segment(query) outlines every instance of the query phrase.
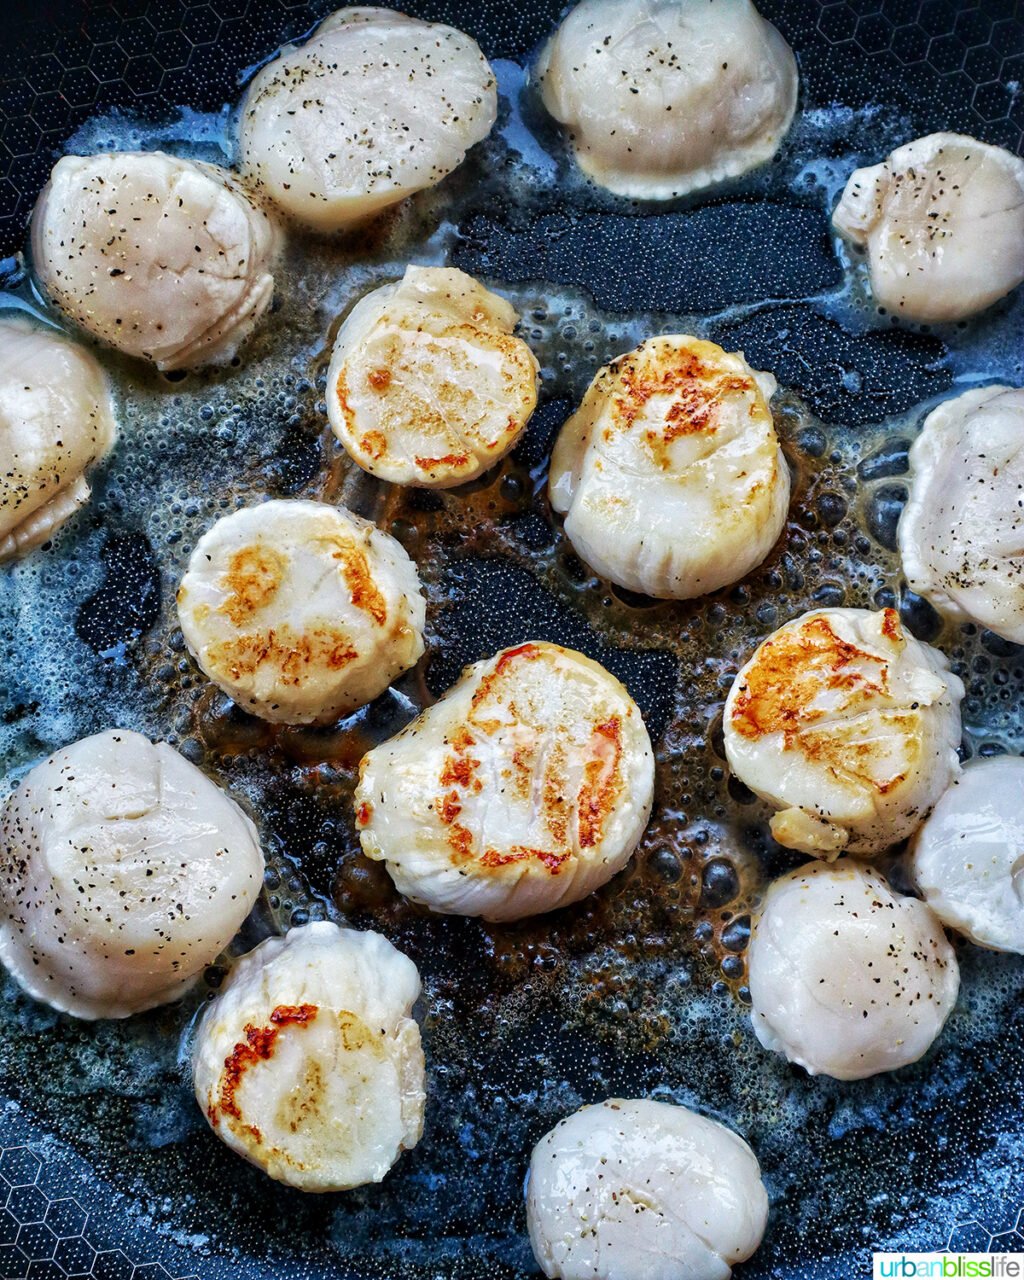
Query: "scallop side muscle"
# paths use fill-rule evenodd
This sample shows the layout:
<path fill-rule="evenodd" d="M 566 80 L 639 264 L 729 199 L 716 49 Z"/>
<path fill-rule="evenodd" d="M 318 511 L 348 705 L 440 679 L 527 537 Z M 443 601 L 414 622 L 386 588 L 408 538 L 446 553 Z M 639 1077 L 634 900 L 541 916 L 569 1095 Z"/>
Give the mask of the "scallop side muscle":
<path fill-rule="evenodd" d="M 91 353 L 53 331 L 11 314 L 0 318 L 0 561 L 21 554 L 45 542 L 59 527 L 88 501 L 90 494 L 85 471 L 109 450 L 117 431 L 106 377 Z"/>
<path fill-rule="evenodd" d="M 653 753 L 640 712 L 624 687 L 600 665 L 571 650 L 540 642 L 517 646 L 469 668 L 447 694 L 396 737 L 371 751 L 362 761 L 355 802 L 364 854 L 384 862 L 399 891 L 438 911 L 511 921 L 575 902 L 609 880 L 628 861 L 647 823 L 653 794 Z"/>
<path fill-rule="evenodd" d="M 537 1143 L 532 1155 L 526 1196 L 528 1229 L 535 1256 L 545 1275 L 556 1280 L 728 1280 L 733 1265 L 750 1257 L 762 1240 L 769 1206 L 757 1159 L 748 1145 L 728 1128 L 680 1106 L 648 1100 L 611 1099 L 569 1115 Z"/>
<path fill-rule="evenodd" d="M 898 526 L 898 541 L 905 573 L 912 588 L 948 617 L 958 621 L 972 621 L 1019 645 L 1024 639 L 1024 389 L 997 386 L 971 390 L 943 404 L 929 414 L 910 452 L 911 482 L 909 499 Z"/>
<path fill-rule="evenodd" d="M 206 675 L 244 709 L 264 719 L 283 723 L 328 723 L 372 700 L 422 655 L 425 607 L 415 566 L 398 541 L 345 509 L 308 501 L 276 500 L 232 513 L 218 521 L 196 545 L 177 595 L 178 614 L 187 646 Z"/>
<path fill-rule="evenodd" d="M 231 174 L 219 167 L 154 152 L 66 156 L 58 162 L 36 204 L 32 222 L 32 247 L 35 271 L 51 300 L 78 326 L 128 355 L 144 358 L 166 371 L 230 362 L 270 304 L 274 287 L 272 270 L 280 239 L 273 223 Z"/>
<path fill-rule="evenodd" d="M 410 1012 L 421 990 L 416 965 L 379 934 L 345 929 L 324 921 L 292 929 L 285 937 L 269 939 L 240 960 L 199 1024 L 192 1057 L 195 1096 L 214 1131 L 227 1145 L 275 1179 L 308 1192 L 338 1191 L 382 1180 L 402 1152 L 415 1146 L 422 1133 L 426 1078 L 419 1029 Z"/>
<path fill-rule="evenodd" d="M 909 862 L 911 875 L 924 899 L 946 925 L 961 932 L 978 945 L 994 950 L 1024 953 L 1024 760 L 1018 757 L 1001 757 L 970 762 L 959 779 L 941 798 L 913 841 Z"/>
<path fill-rule="evenodd" d="M 242 104 L 240 128 L 240 159 L 243 170 L 284 213 L 321 232 L 342 229 L 439 182 L 462 162 L 468 149 L 488 135 L 497 112 L 496 81 L 475 40 L 450 26 L 422 21 L 385 8 L 354 7 L 342 9 L 327 18 L 301 48 L 286 48 L 257 73 Z"/>
<path fill-rule="evenodd" d="M 254 826 L 232 799 L 171 747 L 126 730 L 109 730 L 69 745 L 30 771 L 7 801 L 0 818 L 0 960 L 32 996 L 83 1019 L 120 1018 L 177 999 L 231 940 L 254 904 L 263 884 L 263 858 Z"/>
<path fill-rule="evenodd" d="M 872 291 L 878 303 L 896 315 L 922 323 L 952 322 L 974 315 L 1008 293 L 1024 280 L 1024 159 L 965 135 L 937 132 L 899 147 L 880 164 L 853 172 L 832 218 L 842 236 L 867 251 Z"/>
<path fill-rule="evenodd" d="M 815 1074 L 825 1074 L 841 1080 L 859 1079 L 902 1067 L 919 1059 L 936 1039 L 957 999 L 960 969 L 938 919 L 920 899 L 897 896 L 881 876 L 859 863 L 844 859 L 831 865 L 816 862 L 785 875 L 770 886 L 747 953 L 753 1024 L 759 1042 Z"/>
<path fill-rule="evenodd" d="M 747 0 L 585 0 L 569 13 L 544 50 L 537 70 L 543 102 L 553 117 L 567 127 L 580 166 L 594 181 L 618 194 L 641 199 L 666 199 L 699 190 L 770 160 L 788 129 L 796 107 L 798 80 L 794 54 L 778 31 Z"/>
<path fill-rule="evenodd" d="M 772 834 L 782 845 L 829 857 L 844 852 L 873 855 L 911 834 L 959 772 L 961 680 L 951 672 L 943 654 L 906 633 L 895 610 L 834 609 L 809 612 L 780 628 L 762 643 L 736 677 L 726 702 L 724 724 L 726 754 L 733 772 L 750 788 L 780 810 L 771 821 Z"/>
<path fill-rule="evenodd" d="M 729 354 L 714 344 L 687 335 L 654 337 L 599 371 L 578 410 L 563 427 L 553 453 L 549 482 L 552 507 L 565 516 L 565 530 L 576 551 L 595 571 L 623 587 L 655 597 L 689 599 L 737 581 L 762 561 L 782 533 L 791 485 L 768 404 L 776 386 L 772 376 L 753 372 L 740 355 Z"/>
<path fill-rule="evenodd" d="M 328 376 L 327 405 L 333 431 L 355 461 L 368 472 L 393 483 L 444 488 L 474 479 L 510 451 L 524 429 L 537 400 L 538 365 L 527 344 L 513 334 L 518 317 L 512 305 L 457 269 L 409 267 L 402 281 L 375 290 L 356 305 L 338 334 Z"/>

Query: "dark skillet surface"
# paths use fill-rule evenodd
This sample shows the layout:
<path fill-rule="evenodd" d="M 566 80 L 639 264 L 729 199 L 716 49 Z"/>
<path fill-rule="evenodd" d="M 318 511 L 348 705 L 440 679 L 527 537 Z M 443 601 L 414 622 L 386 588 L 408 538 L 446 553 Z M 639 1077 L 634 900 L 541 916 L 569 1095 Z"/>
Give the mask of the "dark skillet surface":
<path fill-rule="evenodd" d="M 865 303 L 828 234 L 831 193 L 853 163 L 934 128 L 955 128 L 1020 151 L 1024 118 L 1024 16 L 1016 4 L 844 0 L 762 5 L 797 50 L 803 82 L 801 116 L 777 163 L 712 196 L 663 209 L 614 200 L 578 182 L 528 100 L 523 125 L 508 124 L 510 65 L 499 134 L 437 193 L 349 250 L 297 245 L 278 312 L 239 370 L 169 383 L 109 359 L 123 399 L 126 431 L 88 512 L 27 567 L 0 578 L 0 748 L 16 771 L 61 742 L 118 721 L 169 739 L 251 803 L 265 835 L 271 865 L 266 899 L 242 946 L 276 927 L 322 915 L 382 929 L 421 965 L 430 1092 L 425 1138 L 381 1187 L 313 1200 L 277 1186 L 236 1160 L 209 1135 L 191 1101 L 177 1046 L 199 1000 L 125 1025 L 84 1026 L 43 1013 L 6 984 L 0 998 L 7 1033 L 0 1049 L 0 1276 L 395 1277 L 518 1277 L 532 1274 L 520 1189 L 531 1144 L 566 1110 L 611 1094 L 654 1094 L 707 1109 L 747 1135 L 762 1159 L 774 1206 L 764 1249 L 737 1276 L 868 1276 L 871 1248 L 1024 1248 L 1022 1151 L 1021 960 L 962 948 L 963 996 L 937 1049 L 904 1073 L 851 1086 L 811 1080 L 756 1048 L 745 1013 L 742 957 L 750 908 L 766 879 L 794 861 L 765 837 L 764 813 L 725 772 L 716 719 L 735 664 L 772 627 L 814 604 L 898 604 L 909 626 L 946 649 L 969 684 L 965 754 L 1021 750 L 1022 652 L 972 628 L 948 628 L 904 589 L 892 550 L 910 439 L 926 405 L 977 376 L 1021 383 L 1022 301 L 1015 298 L 970 326 L 926 333 L 895 329 Z M 355 850 L 348 794 L 358 753 L 447 686 L 467 661 L 532 635 L 591 652 L 630 685 L 659 744 L 659 808 L 633 868 L 581 907 L 511 929 L 426 917 L 403 906 Z M 691 606 L 654 605 L 607 590 L 570 555 L 542 498 L 549 442 L 599 363 L 654 329 L 694 328 L 778 375 L 780 428 L 797 480 L 792 522 L 769 562 L 740 587 Z M 225 496 L 343 496 L 393 528 L 421 564 L 430 597 L 430 652 L 420 671 L 339 732 L 275 734 L 234 712 L 189 671 L 168 605 L 184 557 Z M 446 260 L 506 285 L 544 365 L 544 400 L 522 444 L 496 476 L 446 498 L 401 496 L 349 479 L 317 411 L 326 327 L 354 297 L 406 259 Z M 240 73 L 333 7 L 253 0 L 49 4 L 19 6 L 0 55 L 0 253 L 19 250 L 30 205 L 66 140 L 98 112 L 105 123 L 78 139 L 142 139 L 216 157 L 216 142 L 158 130 L 183 105 L 212 114 L 237 97 Z M 468 29 L 490 57 L 524 64 L 560 13 L 557 3 L 406 5 L 407 11 Z M 322 262 L 335 282 L 309 305 L 304 261 Z"/>

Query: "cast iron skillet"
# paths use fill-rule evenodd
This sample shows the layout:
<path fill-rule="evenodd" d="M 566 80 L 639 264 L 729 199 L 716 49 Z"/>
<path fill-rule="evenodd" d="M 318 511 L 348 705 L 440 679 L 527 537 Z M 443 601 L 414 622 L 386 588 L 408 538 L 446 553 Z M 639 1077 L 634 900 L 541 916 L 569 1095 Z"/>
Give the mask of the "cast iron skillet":
<path fill-rule="evenodd" d="M 123 396 L 124 436 L 86 514 L 29 564 L 0 576 L 0 747 L 15 772 L 62 742 L 119 721 L 169 739 L 249 802 L 264 832 L 270 863 L 266 896 L 240 948 L 273 929 L 321 915 L 383 929 L 420 964 L 430 1095 L 426 1136 L 381 1187 L 316 1199 L 276 1187 L 210 1136 L 191 1100 L 178 1049 L 190 1018 L 223 970 L 182 1006 L 121 1024 L 84 1025 L 46 1014 L 6 985 L 0 1053 L 0 1276 L 395 1277 L 522 1277 L 534 1272 L 524 1232 L 521 1185 L 530 1146 L 565 1111 L 612 1094 L 652 1094 L 699 1106 L 739 1128 L 758 1149 L 774 1199 L 768 1237 L 742 1276 L 868 1276 L 871 1248 L 1022 1248 L 1021 961 L 962 948 L 964 996 L 937 1049 L 915 1068 L 853 1086 L 811 1080 L 754 1046 L 745 1011 L 744 959 L 750 909 L 767 878 L 796 861 L 767 839 L 762 808 L 726 773 L 718 717 L 730 676 L 758 638 L 803 609 L 823 604 L 897 605 L 915 632 L 944 646 L 969 684 L 964 754 L 1021 750 L 1022 652 L 974 628 L 949 628 L 904 586 L 892 548 L 909 440 L 927 406 L 976 378 L 1020 382 L 1024 306 L 1013 298 L 973 325 L 911 333 L 872 309 L 829 233 L 827 212 L 853 161 L 881 157 L 894 142 L 947 127 L 1020 151 L 1024 122 L 1024 13 L 1009 0 L 960 5 L 940 0 L 767 0 L 761 7 L 797 49 L 803 82 L 799 121 L 776 163 L 723 191 L 664 209 L 614 200 L 578 182 L 516 72 L 558 20 L 561 0 L 409 0 L 408 11 L 468 29 L 500 67 L 505 97 L 499 132 L 447 184 L 354 245 L 294 249 L 295 281 L 313 260 L 320 293 L 300 301 L 287 281 L 277 314 L 236 371 L 170 382 L 106 357 Z M 513 929 L 430 918 L 403 905 L 355 847 L 348 794 L 358 753 L 447 686 L 465 662 L 529 637 L 559 640 L 593 654 L 628 682 L 659 744 L 659 809 L 632 868 L 584 905 Z M 600 362 L 655 329 L 697 329 L 779 376 L 778 420 L 797 483 L 792 518 L 779 549 L 745 584 L 692 606 L 661 605 L 609 590 L 570 554 L 542 497 L 550 440 Z M 230 500 L 270 495 L 344 496 L 394 530 L 419 559 L 430 593 L 430 653 L 420 669 L 351 724 L 329 733 L 272 733 L 213 696 L 186 661 L 168 601 L 193 540 Z M 307 30 L 333 5 L 279 0 L 17 0 L 0 49 L 0 254 L 16 254 L 37 189 L 72 134 L 78 147 L 156 143 L 217 159 L 244 70 Z M 505 285 L 544 364 L 544 399 L 524 441 L 498 474 L 456 495 L 409 497 L 354 481 L 321 423 L 326 330 L 357 295 L 410 259 L 452 262 Z M 37 305 L 19 261 L 3 264 L 14 300 Z"/>

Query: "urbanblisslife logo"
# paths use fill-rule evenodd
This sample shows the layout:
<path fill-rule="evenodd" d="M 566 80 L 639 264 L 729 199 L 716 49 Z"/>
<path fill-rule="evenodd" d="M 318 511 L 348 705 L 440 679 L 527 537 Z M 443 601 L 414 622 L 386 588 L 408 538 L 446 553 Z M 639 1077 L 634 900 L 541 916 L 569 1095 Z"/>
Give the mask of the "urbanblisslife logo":
<path fill-rule="evenodd" d="M 1024 1280 L 1024 1253 L 877 1253 L 873 1254 L 873 1280 L 972 1280 L 989 1277 L 993 1280 Z"/>

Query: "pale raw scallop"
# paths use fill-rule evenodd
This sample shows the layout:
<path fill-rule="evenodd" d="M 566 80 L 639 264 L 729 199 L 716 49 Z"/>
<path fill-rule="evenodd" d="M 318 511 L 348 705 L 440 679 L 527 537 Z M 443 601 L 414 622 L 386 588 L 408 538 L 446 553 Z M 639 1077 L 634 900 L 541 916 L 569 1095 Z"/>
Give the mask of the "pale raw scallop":
<path fill-rule="evenodd" d="M 488 135 L 497 113 L 496 78 L 475 41 L 465 33 L 443 24 L 424 22 L 383 7 L 350 7 L 330 15 L 301 47 L 286 47 L 254 76 L 241 108 L 240 161 L 244 173 L 284 212 L 300 223 L 324 232 L 345 228 L 440 181 L 463 162 L 467 150 Z"/>
<path fill-rule="evenodd" d="M 383 860 L 399 892 L 438 911 L 507 922 L 578 901 L 607 881 L 627 863 L 646 826 L 652 804 L 654 765 L 651 744 L 638 707 L 618 680 L 586 656 L 553 644 L 531 641 L 471 666 L 445 696 L 397 736 L 370 751 L 362 760 L 355 802 L 363 852 L 373 860 Z"/>
<path fill-rule="evenodd" d="M 266 941 L 239 961 L 197 1029 L 192 1059 L 195 1096 L 215 1133 L 231 1148 L 275 1179 L 307 1192 L 331 1192 L 382 1181 L 402 1152 L 415 1146 L 422 1133 L 425 1093 L 425 1069 L 419 1029 L 410 1012 L 421 991 L 416 965 L 378 933 L 343 929 L 330 922 L 315 922 Z"/>
<path fill-rule="evenodd" d="M 782 35 L 746 0 L 583 0 L 568 15 L 543 51 L 537 70 L 543 102 L 553 117 L 567 128 L 579 165 L 594 181 L 620 195 L 641 199 L 667 199 L 703 189 L 768 161 L 777 150 L 792 121 L 797 102 L 798 78 L 795 57 Z"/>
<path fill-rule="evenodd" d="M 832 218 L 839 234 L 866 251 L 874 300 L 892 313 L 920 323 L 952 322 L 969 317 L 1003 297 L 1024 280 L 1024 159 L 965 135 L 938 132 L 898 147 L 882 163 L 853 172 Z"/>
<path fill-rule="evenodd" d="M 958 781 L 943 795 L 913 841 L 909 861 L 911 875 L 922 896 L 944 924 L 959 931 L 981 947 L 1024 954 L 1024 761 L 1019 757 L 1000 757 L 969 762 Z"/>
<path fill-rule="evenodd" d="M 565 517 L 565 530 L 578 555 L 599 574 L 632 591 L 660 598 L 689 599 L 739 580 L 765 558 L 783 530 L 791 485 L 768 403 L 776 387 L 773 376 L 752 371 L 740 354 L 729 354 L 714 344 L 687 336 L 661 336 L 614 361 L 597 373 L 578 410 L 563 427 L 552 456 L 549 486 L 552 507 Z"/>
<path fill-rule="evenodd" d="M 105 455 L 115 439 L 116 428 L 110 391 L 105 375 L 91 353 L 56 332 L 10 313 L 0 318 L 0 561 L 22 554 L 46 542 L 58 528 L 88 501 L 91 492 L 85 476 L 86 469 Z"/>
<path fill-rule="evenodd" d="M 842 1080 L 862 1079 L 916 1062 L 937 1038 L 956 1002 L 959 986 L 959 964 L 936 915 L 918 898 L 897 895 L 880 875 L 863 864 L 844 859 L 830 865 L 817 861 L 777 879 L 769 889 L 747 953 L 753 1027 L 761 1044 L 814 1073 Z"/>
<path fill-rule="evenodd" d="M 907 580 L 914 591 L 927 598 L 941 613 L 956 621 L 973 621 L 1016 644 L 1024 644 L 1024 389 L 996 386 L 968 391 L 930 412 L 910 451 L 911 484 L 909 498 L 898 527 L 898 543 Z"/>
<path fill-rule="evenodd" d="M 230 942 L 256 901 L 263 883 L 264 859 L 254 825 L 230 797 L 166 743 L 157 743 L 128 730 L 108 730 L 71 744 L 31 770 L 8 799 L 0 817 L 0 960 L 31 996 L 82 1019 L 121 1018 L 177 999 Z"/>
<path fill-rule="evenodd" d="M 770 635 L 736 676 L 726 702 L 724 724 L 726 754 L 733 774 L 778 810 L 771 822 L 772 835 L 782 845 L 829 858 L 845 851 L 870 857 L 912 834 L 959 772 L 960 713 L 963 685 L 940 652 L 906 633 L 895 610 L 832 609 L 807 612 Z"/>
<path fill-rule="evenodd" d="M 197 544 L 177 594 L 178 615 L 186 643 L 203 672 L 242 708 L 268 721 L 294 724 L 327 724 L 372 700 L 422 655 L 425 604 L 415 566 L 398 541 L 345 509 L 311 501 L 277 500 L 234 512 L 218 521 Z"/>
<path fill-rule="evenodd" d="M 445 488 L 472 480 L 503 457 L 518 440 L 536 404 L 539 366 L 527 344 L 513 334 L 519 316 L 509 303 L 458 269 L 411 267 L 399 283 L 382 286 L 357 303 L 338 334 L 328 374 L 327 405 L 333 432 L 359 466 L 382 479 L 398 484 Z"/>
<path fill-rule="evenodd" d="M 551 1280 L 728 1280 L 733 1265 L 750 1257 L 758 1248 L 766 1226 L 768 1202 L 757 1159 L 747 1143 L 724 1126 L 680 1106 L 662 1102 L 614 1098 L 580 1110 L 558 1123 L 533 1149 L 526 1192 L 527 1222 L 535 1259 Z"/>
<path fill-rule="evenodd" d="M 182 159 L 159 152 L 64 156 L 55 166 L 37 202 L 32 221 L 32 248 L 35 271 L 46 293 L 70 320 L 109 345 L 167 371 L 231 362 L 270 304 L 274 288 L 273 267 L 280 240 L 275 226 L 232 174 L 218 166 Z"/>

